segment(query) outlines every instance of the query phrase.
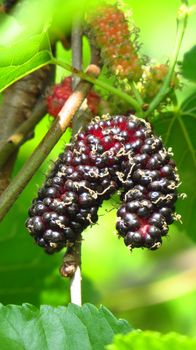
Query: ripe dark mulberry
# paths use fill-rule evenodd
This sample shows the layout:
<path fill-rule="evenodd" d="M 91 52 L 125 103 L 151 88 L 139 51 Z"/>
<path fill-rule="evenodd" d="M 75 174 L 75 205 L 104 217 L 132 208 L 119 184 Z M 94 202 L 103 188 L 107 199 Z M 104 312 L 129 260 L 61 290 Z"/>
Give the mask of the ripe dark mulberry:
<path fill-rule="evenodd" d="M 153 250 L 161 246 L 162 238 L 168 231 L 168 225 L 174 221 L 174 204 L 177 198 L 176 189 L 179 181 L 174 161 L 170 159 L 170 154 L 164 147 L 160 138 L 153 135 L 150 124 L 132 115 L 127 117 L 121 116 L 110 117 L 105 115 L 101 120 L 91 122 L 86 131 L 78 134 L 73 143 L 68 146 L 56 162 L 45 183 L 38 193 L 38 197 L 34 200 L 29 212 L 30 217 L 27 221 L 27 227 L 37 243 L 44 248 L 46 252 L 51 253 L 58 251 L 62 248 L 73 243 L 81 232 L 89 225 L 94 224 L 98 219 L 97 211 L 103 200 L 108 199 L 117 189 L 121 190 L 122 205 L 117 212 L 117 231 L 124 239 L 125 244 L 130 248 L 139 247 L 145 247 Z"/>

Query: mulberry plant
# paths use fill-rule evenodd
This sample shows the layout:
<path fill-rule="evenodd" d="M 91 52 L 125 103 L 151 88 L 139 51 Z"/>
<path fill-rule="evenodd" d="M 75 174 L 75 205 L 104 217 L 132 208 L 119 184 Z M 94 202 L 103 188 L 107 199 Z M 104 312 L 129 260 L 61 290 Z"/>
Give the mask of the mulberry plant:
<path fill-rule="evenodd" d="M 160 252 L 152 253 L 166 243 L 166 237 L 173 232 L 169 229 L 174 221 L 180 220 L 180 215 L 175 211 L 181 212 L 184 220 L 183 210 L 178 207 L 178 198 L 184 196 L 177 191 L 181 183 L 191 193 L 190 171 L 183 177 L 183 162 L 186 157 L 186 165 L 190 163 L 186 146 L 190 147 L 192 159 L 195 155 L 194 148 L 195 142 L 190 140 L 194 132 L 188 133 L 195 110 L 195 101 L 192 97 L 179 106 L 177 88 L 185 83 L 181 76 L 183 64 L 176 69 L 179 59 L 179 52 L 187 23 L 189 11 L 184 1 L 177 16 L 178 23 L 176 44 L 173 53 L 165 62 L 152 63 L 156 58 L 145 55 L 146 45 L 141 48 L 139 30 L 133 23 L 133 18 L 124 9 L 123 4 L 112 0 L 99 2 L 98 6 L 80 6 L 79 2 L 63 2 L 51 0 L 47 7 L 40 2 L 16 1 L 4 1 L 0 7 L 1 17 L 6 19 L 14 29 L 12 38 L 11 31 L 2 37 L 7 25 L 2 31 L 0 63 L 0 88 L 6 92 L 1 95 L 0 116 L 0 188 L 2 180 L 8 180 L 2 188 L 2 194 L 0 198 L 0 219 L 3 219 L 6 213 L 31 179 L 34 189 L 39 181 L 34 179 L 34 175 L 68 127 L 71 135 L 63 150 L 46 173 L 44 182 L 39 188 L 34 200 L 28 192 L 28 200 L 22 202 L 20 209 L 27 212 L 22 224 L 32 237 L 26 236 L 27 244 L 39 254 L 54 271 L 53 262 L 61 258 L 63 262 L 60 271 L 62 277 L 71 277 L 71 302 L 81 305 L 80 283 L 81 247 L 83 239 L 88 239 L 84 231 L 99 222 L 99 209 L 112 205 L 113 199 L 118 197 L 115 214 L 115 232 L 130 261 L 134 261 L 135 255 L 129 253 L 140 248 L 142 254 L 156 257 Z M 10 160 L 14 166 L 21 144 L 35 137 L 35 141 L 26 145 L 33 148 L 37 139 L 37 131 L 36 126 L 42 117 L 46 117 L 38 129 L 38 137 L 43 138 L 13 179 Z M 87 324 L 77 325 L 81 316 L 77 308 L 77 317 L 73 333 L 86 334 L 88 339 L 86 345 L 81 342 L 81 348 L 90 349 L 92 334 L 84 329 Z M 33 30 L 26 30 L 28 19 L 27 13 L 32 13 L 35 8 L 40 17 L 38 23 Z M 99 332 L 92 332 L 97 336 L 95 349 L 103 348 L 99 338 Z M 25 251 L 25 259 L 33 266 L 35 260 Z M 44 256 L 41 251 L 52 254 L 62 251 L 64 255 L 59 254 L 53 257 Z M 115 253 L 110 246 L 102 244 L 101 249 Z M 16 248 L 9 250 L 17 253 L 22 245 L 22 238 Z M 109 325 L 115 323 L 111 316 L 105 314 Z M 66 317 L 68 326 L 70 311 L 68 307 Z M 179 151 L 174 141 L 179 137 Z M 56 329 L 59 322 L 55 322 L 50 329 Z M 53 117 L 49 124 L 46 112 Z M 111 235 L 113 230 L 108 230 L 102 234 Z M 178 136 L 176 125 L 182 129 Z M 25 263 L 17 263 L 16 270 Z M 110 217 L 110 213 L 105 209 L 105 216 Z M 105 323 L 102 323 L 99 329 L 105 329 Z M 174 137 L 170 137 L 171 131 L 175 131 Z M 5 37 L 9 41 L 4 47 Z M 63 70 L 53 70 L 57 66 Z M 68 6 L 73 16 L 69 15 Z M 47 131 L 43 137 L 44 127 Z M 173 247 L 168 240 L 167 245 Z M 23 155 L 27 155 L 26 148 Z M 41 264 L 38 259 L 39 270 Z M 97 230 L 101 231 L 97 224 Z"/>

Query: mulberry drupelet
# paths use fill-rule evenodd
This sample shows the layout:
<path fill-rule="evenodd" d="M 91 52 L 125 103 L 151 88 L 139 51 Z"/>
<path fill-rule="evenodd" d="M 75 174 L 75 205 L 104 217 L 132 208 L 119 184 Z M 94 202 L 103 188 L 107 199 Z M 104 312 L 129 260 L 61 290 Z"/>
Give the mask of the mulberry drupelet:
<path fill-rule="evenodd" d="M 56 162 L 43 187 L 39 190 L 37 199 L 34 200 L 29 212 L 30 217 L 27 221 L 26 225 L 38 245 L 42 246 L 47 253 L 54 253 L 64 247 L 72 244 L 87 226 L 95 223 L 98 219 L 97 212 L 103 201 L 109 198 L 117 189 L 121 190 L 122 204 L 117 213 L 118 218 L 116 227 L 119 235 L 123 237 L 125 243 L 129 248 L 144 247 L 151 249 L 156 249 L 161 246 L 162 238 L 168 231 L 168 225 L 174 221 L 174 204 L 177 198 L 177 188 L 179 181 L 174 161 L 170 158 L 170 152 L 165 149 L 160 138 L 153 135 L 150 124 L 144 120 L 131 115 L 127 117 L 123 116 L 105 116 L 101 119 L 92 121 L 85 132 L 80 132 L 75 138 L 74 142 L 67 147 Z"/>

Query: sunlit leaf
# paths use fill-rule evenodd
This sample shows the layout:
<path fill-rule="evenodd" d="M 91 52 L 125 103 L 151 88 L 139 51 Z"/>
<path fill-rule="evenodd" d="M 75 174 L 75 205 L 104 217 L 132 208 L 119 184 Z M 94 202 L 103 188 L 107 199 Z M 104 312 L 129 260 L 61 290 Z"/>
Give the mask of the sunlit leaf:
<path fill-rule="evenodd" d="M 23 41 L 17 42 L 16 44 L 9 46 L 0 47 L 0 91 L 1 91 L 11 84 L 25 75 L 33 71 L 50 62 L 51 58 L 50 46 L 48 40 L 46 32 L 41 34 L 37 35 Z"/>
<path fill-rule="evenodd" d="M 0 14 L 0 45 L 8 45 L 12 43 L 18 39 L 16 38 L 20 38 L 24 30 L 24 28 L 15 18 L 4 13 Z"/>
<path fill-rule="evenodd" d="M 126 335 L 119 335 L 115 336 L 113 344 L 106 347 L 109 350 L 167 350 L 194 350 L 196 347 L 196 339 L 192 339 L 182 335 L 175 333 L 170 333 L 163 335 L 157 332 L 146 331 L 144 332 L 138 331 L 134 331 Z"/>
<path fill-rule="evenodd" d="M 6 306 L 0 305 L 0 349 L 5 350 L 39 349 L 46 350 L 54 349 L 63 350 L 68 349 L 77 350 L 81 349 L 90 350 L 101 350 L 112 341 L 114 335 L 118 333 L 126 333 L 132 329 L 126 320 L 118 320 L 103 306 L 98 309 L 94 306 L 90 304 L 84 304 L 81 308 L 71 303 L 67 308 L 63 307 L 54 308 L 50 306 L 43 306 L 39 309 L 29 304 L 23 304 L 22 306 L 10 305 Z"/>
<path fill-rule="evenodd" d="M 65 37 L 67 33 L 69 34 L 73 19 L 76 14 L 81 15 L 83 11 L 86 1 L 84 0 L 69 0 L 65 1 L 57 0 L 42 0 L 41 2 L 38 0 L 33 0 L 29 1 L 21 0 L 19 4 L 14 7 L 14 11 L 11 12 L 7 18 L 4 23 L 1 23 L 0 28 L 0 41 L 12 43 L 19 40 L 21 37 L 35 35 L 40 33 L 44 30 L 49 29 L 51 33 L 54 31 L 57 36 L 59 35 Z M 98 0 L 89 0 L 87 5 L 92 7 Z M 17 24 L 19 30 L 15 30 Z"/>

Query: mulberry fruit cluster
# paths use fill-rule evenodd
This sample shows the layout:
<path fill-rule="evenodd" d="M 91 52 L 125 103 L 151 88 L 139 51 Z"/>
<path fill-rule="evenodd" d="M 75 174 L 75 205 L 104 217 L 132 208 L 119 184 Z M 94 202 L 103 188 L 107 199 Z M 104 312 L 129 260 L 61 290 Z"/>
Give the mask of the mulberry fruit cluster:
<path fill-rule="evenodd" d="M 72 78 L 70 77 L 66 77 L 62 82 L 53 86 L 53 87 L 47 95 L 46 98 L 47 107 L 48 113 L 54 117 L 57 117 L 64 104 L 71 94 L 73 92 L 72 87 Z M 100 97 L 94 92 L 90 91 L 87 97 L 87 101 L 89 109 L 93 115 L 97 115 L 99 110 Z"/>
<path fill-rule="evenodd" d="M 117 222 L 116 227 L 119 235 L 123 237 L 125 243 L 129 248 L 140 247 L 146 247 L 150 249 L 156 249 L 161 245 L 162 239 L 168 232 L 168 226 L 174 220 L 174 204 L 177 198 L 177 193 L 176 189 L 179 181 L 174 161 L 170 158 L 170 152 L 164 148 L 161 139 L 153 134 L 149 123 L 132 115 L 128 116 L 106 116 L 102 119 L 92 121 L 85 132 L 80 132 L 72 143 L 66 147 L 65 152 L 60 155 L 42 188 L 38 191 L 38 197 L 33 202 L 26 225 L 37 244 L 43 247 L 47 253 L 52 253 L 58 251 L 63 247 L 72 244 L 84 229 L 98 220 L 97 212 L 103 201 L 107 199 L 117 190 L 121 191 L 122 204 L 117 213 Z"/>
<path fill-rule="evenodd" d="M 90 34 L 95 41 L 97 47 L 101 50 L 101 54 L 104 62 L 111 73 L 118 75 L 121 78 L 127 78 L 131 80 L 138 81 L 142 74 L 141 62 L 134 44 L 130 39 L 132 33 L 130 32 L 128 23 L 124 14 L 122 10 L 119 9 L 117 5 L 106 5 L 106 4 L 96 8 L 96 12 L 92 12 L 88 17 L 87 20 L 90 30 Z"/>

